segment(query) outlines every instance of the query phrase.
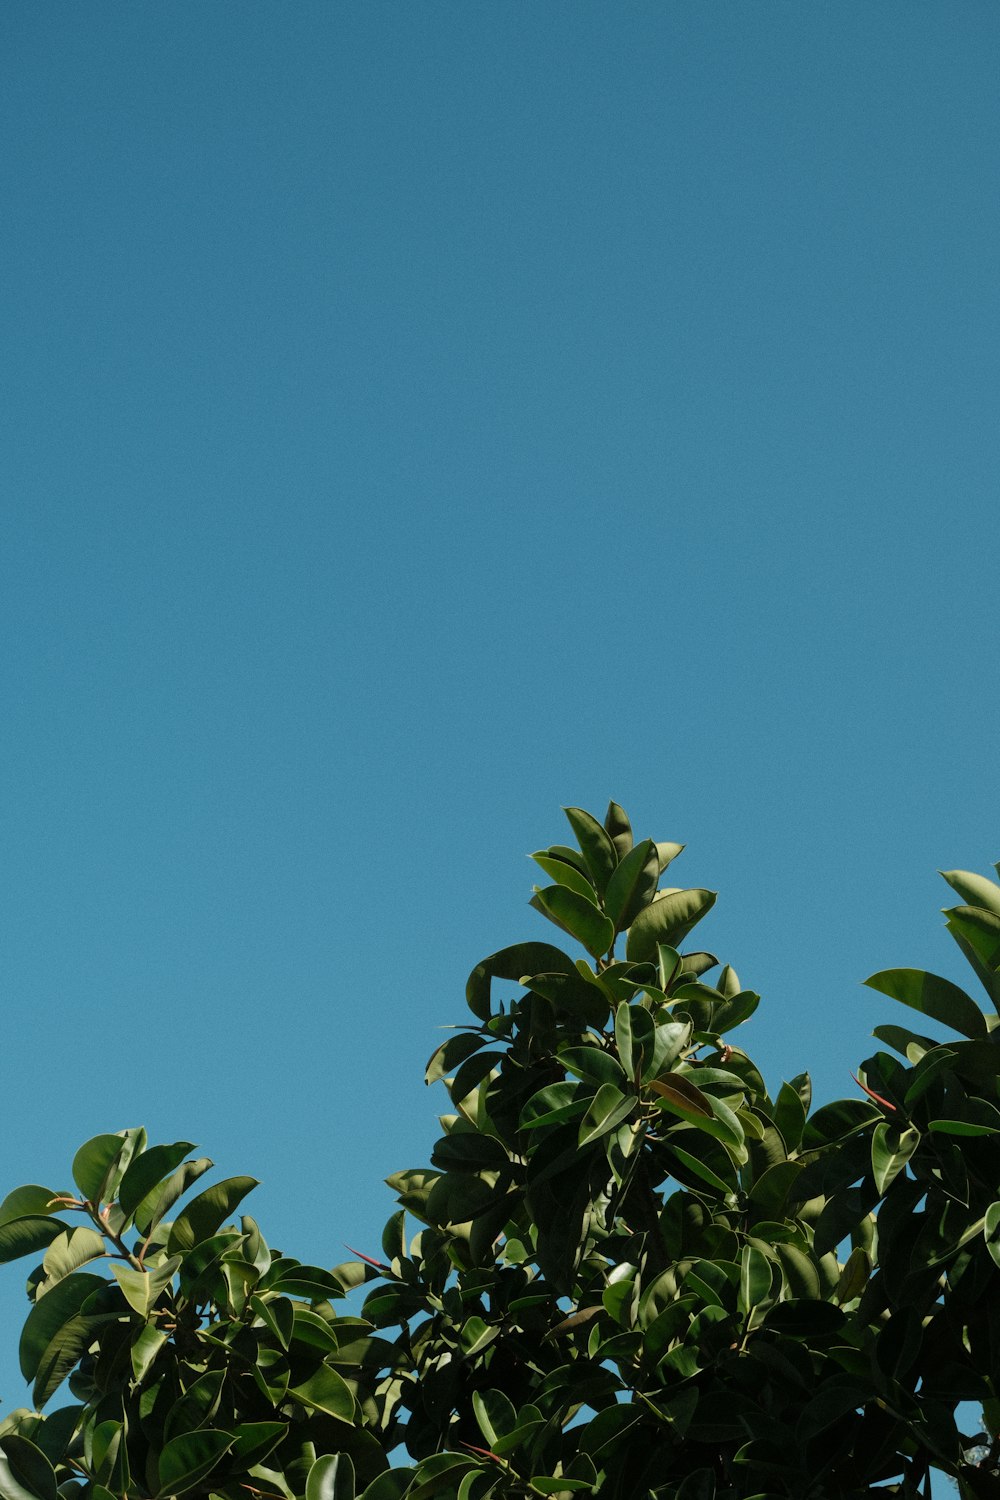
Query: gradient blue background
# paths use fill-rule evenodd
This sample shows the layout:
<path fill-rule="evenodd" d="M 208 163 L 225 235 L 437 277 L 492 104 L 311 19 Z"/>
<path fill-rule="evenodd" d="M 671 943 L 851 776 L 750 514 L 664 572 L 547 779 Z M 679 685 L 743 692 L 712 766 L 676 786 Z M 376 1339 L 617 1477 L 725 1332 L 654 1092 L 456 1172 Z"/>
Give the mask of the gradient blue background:
<path fill-rule="evenodd" d="M 540 3 L 132 3 L 8 5 L 1 20 L 2 422 L 0 806 L 5 1183 L 66 1183 L 72 1150 L 91 1133 L 144 1122 L 155 1139 L 194 1138 L 226 1171 L 263 1178 L 254 1207 L 270 1239 L 306 1259 L 340 1260 L 342 1240 L 373 1252 L 392 1203 L 383 1175 L 424 1161 L 437 1127 L 421 1069 L 444 1024 L 464 1020 L 463 980 L 481 955 L 546 926 L 524 906 L 533 875 L 524 853 L 567 836 L 559 804 L 625 803 L 640 834 L 689 842 L 675 880 L 723 891 L 703 935 L 766 1000 L 744 1037 L 773 1083 L 809 1065 L 824 1096 L 847 1092 L 873 1023 L 902 1017 L 858 981 L 896 962 L 960 971 L 935 912 L 949 896 L 934 870 L 998 859 L 997 491 L 1000 372 L 998 10 L 994 3 Z M 0 1276 L 0 1398 L 23 1399 L 11 1348 L 22 1314 L 20 1265 Z"/>

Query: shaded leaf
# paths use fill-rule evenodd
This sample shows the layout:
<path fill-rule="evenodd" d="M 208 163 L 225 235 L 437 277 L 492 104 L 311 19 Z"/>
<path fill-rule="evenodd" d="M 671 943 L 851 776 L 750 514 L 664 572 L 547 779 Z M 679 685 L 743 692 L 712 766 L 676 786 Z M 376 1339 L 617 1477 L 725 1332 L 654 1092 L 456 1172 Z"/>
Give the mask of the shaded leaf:
<path fill-rule="evenodd" d="M 865 980 L 866 985 L 897 1000 L 971 1038 L 986 1037 L 988 1028 L 982 1011 L 966 993 L 950 981 L 922 970 L 902 968 L 882 971 Z"/>
<path fill-rule="evenodd" d="M 530 856 L 549 877 L 554 883 L 566 887 L 590 902 L 596 904 L 597 897 L 593 881 L 574 865 L 551 855 L 549 851 L 537 851 Z"/>
<path fill-rule="evenodd" d="M 214 1469 L 233 1444 L 234 1434 L 210 1429 L 202 1429 L 180 1435 L 165 1444 L 159 1457 L 158 1467 L 159 1487 L 158 1494 L 165 1497 L 183 1494 L 194 1487 Z"/>
<path fill-rule="evenodd" d="M 166 1176 L 174 1171 L 194 1147 L 190 1142 L 181 1141 L 168 1145 L 155 1146 L 134 1157 L 125 1171 L 118 1188 L 118 1200 L 125 1215 L 129 1218 L 140 1204 Z"/>
<path fill-rule="evenodd" d="M 258 1179 L 239 1176 L 226 1179 L 199 1194 L 177 1218 L 173 1223 L 167 1243 L 168 1254 L 185 1253 L 214 1234 L 248 1193 L 258 1185 Z"/>
<path fill-rule="evenodd" d="M 471 971 L 466 987 L 466 998 L 469 1008 L 481 1020 L 488 1021 L 491 1013 L 491 983 L 494 978 L 520 983 L 523 976 L 553 973 L 575 973 L 573 959 L 552 945 L 540 941 L 513 945 L 497 952 L 485 959 Z"/>
<path fill-rule="evenodd" d="M 306 1483 L 305 1500 L 355 1500 L 355 1477 L 353 1463 L 345 1452 L 318 1457 L 310 1468 Z"/>
<path fill-rule="evenodd" d="M 884 1121 L 875 1127 L 872 1137 L 871 1149 L 872 1167 L 876 1185 L 880 1194 L 884 1194 L 891 1182 L 904 1167 L 920 1142 L 920 1131 L 914 1127 L 901 1128 L 894 1123 Z"/>
<path fill-rule="evenodd" d="M 175 1203 L 197 1179 L 215 1164 L 208 1158 L 201 1158 L 193 1161 L 183 1163 L 166 1181 L 155 1188 L 144 1198 L 134 1213 L 135 1226 L 142 1234 L 149 1235 L 165 1217 Z"/>
<path fill-rule="evenodd" d="M 630 851 L 633 845 L 633 833 L 630 821 L 623 808 L 614 801 L 610 800 L 604 821 L 604 827 L 614 846 L 618 859 L 622 860 Z"/>
<path fill-rule="evenodd" d="M 572 936 L 595 958 L 607 953 L 614 940 L 614 926 L 608 917 L 592 902 L 563 886 L 556 885 L 536 890 L 529 904 Z"/>
<path fill-rule="evenodd" d="M 641 909 L 650 902 L 657 888 L 660 867 L 655 847 L 647 838 L 624 855 L 609 881 L 604 900 L 605 909 L 617 932 L 628 927 Z"/>
<path fill-rule="evenodd" d="M 75 1156 L 72 1166 L 72 1175 L 83 1197 L 95 1204 L 100 1200 L 103 1188 L 116 1161 L 127 1143 L 122 1135 L 102 1134 L 93 1138 L 80 1147 Z"/>
<path fill-rule="evenodd" d="M 349 1423 L 353 1421 L 355 1406 L 354 1396 L 344 1379 L 328 1366 L 323 1365 L 306 1381 L 287 1392 L 290 1397 L 313 1409 L 323 1412 L 341 1421 Z"/>
<path fill-rule="evenodd" d="M 705 890 L 697 888 L 666 893 L 638 913 L 629 931 L 626 946 L 627 959 L 637 962 L 651 962 L 657 960 L 657 945 L 663 944 L 676 949 L 690 931 L 715 903 L 718 894 Z"/>
<path fill-rule="evenodd" d="M 66 1277 L 54 1286 L 48 1294 L 35 1303 L 28 1315 L 23 1328 L 19 1348 L 19 1357 L 21 1372 L 26 1381 L 32 1381 L 38 1372 L 39 1364 L 49 1345 L 62 1326 L 79 1313 L 90 1296 L 107 1285 L 104 1279 L 92 1273 L 79 1272 Z"/>
<path fill-rule="evenodd" d="M 579 1149 L 609 1133 L 631 1114 L 639 1103 L 634 1095 L 626 1095 L 612 1083 L 605 1083 L 600 1086 L 581 1122 L 579 1136 Z"/>
<path fill-rule="evenodd" d="M 580 808 L 568 807 L 563 809 L 577 839 L 585 861 L 598 893 L 603 896 L 618 862 L 618 853 L 608 833 L 591 814 Z"/>
<path fill-rule="evenodd" d="M 45 1248 L 61 1235 L 69 1232 L 69 1226 L 55 1218 L 38 1215 L 29 1215 L 0 1224 L 0 1263 L 5 1263 Z"/>
<path fill-rule="evenodd" d="M 55 1195 L 51 1189 L 35 1184 L 28 1184 L 15 1189 L 6 1196 L 0 1206 L 0 1225 L 19 1218 L 41 1216 L 55 1213 L 64 1206 L 53 1202 Z"/>

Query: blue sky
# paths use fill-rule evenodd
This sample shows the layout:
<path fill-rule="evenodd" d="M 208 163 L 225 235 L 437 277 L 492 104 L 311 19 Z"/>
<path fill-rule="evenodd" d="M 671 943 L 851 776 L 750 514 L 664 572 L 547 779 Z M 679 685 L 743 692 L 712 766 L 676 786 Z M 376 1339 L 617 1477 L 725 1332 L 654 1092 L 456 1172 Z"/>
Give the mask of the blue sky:
<path fill-rule="evenodd" d="M 0 967 L 7 1031 L 3 1117 L 6 1181 L 65 1184 L 74 1147 L 96 1132 L 144 1122 L 156 1139 L 193 1138 L 227 1172 L 260 1176 L 256 1210 L 270 1239 L 305 1259 L 340 1260 L 342 1240 L 372 1250 L 393 1203 L 381 1177 L 425 1160 L 444 1101 L 423 1089 L 422 1068 L 444 1025 L 463 1021 L 465 974 L 480 957 L 545 925 L 527 906 L 530 850 L 566 837 L 559 805 L 625 804 L 640 834 L 688 842 L 675 879 L 722 891 L 704 937 L 765 999 L 744 1040 L 773 1082 L 809 1066 L 824 1097 L 840 1094 L 892 1004 L 858 987 L 871 970 L 905 962 L 960 973 L 935 915 L 949 895 L 934 870 L 999 858 L 996 611 L 1000 219 L 997 7 L 883 4 L 451 3 L 51 3 L 10 8 L 0 23 L 3 205 L 0 804 L 5 871 Z M 0 1277 L 0 1399 L 22 1399 L 12 1348 L 22 1315 L 20 1266 Z"/>

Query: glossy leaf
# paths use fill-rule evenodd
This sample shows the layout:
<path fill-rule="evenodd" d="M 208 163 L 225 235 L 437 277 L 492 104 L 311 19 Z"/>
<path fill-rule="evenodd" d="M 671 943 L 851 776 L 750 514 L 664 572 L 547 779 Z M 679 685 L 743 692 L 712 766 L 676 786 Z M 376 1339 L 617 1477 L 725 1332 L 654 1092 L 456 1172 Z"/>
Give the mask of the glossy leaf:
<path fill-rule="evenodd" d="M 355 1477 L 353 1465 L 349 1456 L 343 1452 L 317 1458 L 310 1468 L 306 1483 L 305 1500 L 355 1500 Z"/>
<path fill-rule="evenodd" d="M 651 1080 L 648 1087 L 663 1100 L 665 1105 L 683 1118 L 697 1121 L 702 1120 L 714 1121 L 712 1106 L 706 1095 L 686 1079 L 674 1073 L 662 1079 Z"/>
<path fill-rule="evenodd" d="M 51 1242 L 43 1260 L 43 1272 L 48 1283 L 54 1283 L 94 1259 L 106 1255 L 106 1244 L 102 1235 L 88 1226 L 82 1225 L 67 1230 Z"/>
<path fill-rule="evenodd" d="M 23 1483 L 11 1464 L 5 1453 L 0 1453 L 0 1500 L 44 1500 L 38 1494 L 34 1488 L 29 1489 Z"/>
<path fill-rule="evenodd" d="M 604 820 L 604 827 L 615 848 L 618 859 L 622 860 L 633 848 L 633 832 L 631 823 L 625 811 L 618 803 L 610 801 Z"/>
<path fill-rule="evenodd" d="M 51 1189 L 34 1184 L 29 1184 L 15 1189 L 6 1196 L 0 1206 L 0 1226 L 17 1218 L 43 1216 L 61 1211 L 63 1205 L 53 1202 L 55 1195 Z"/>
<path fill-rule="evenodd" d="M 163 1179 L 175 1170 L 193 1148 L 192 1142 L 181 1141 L 168 1145 L 154 1146 L 133 1158 L 125 1171 L 118 1188 L 118 1200 L 125 1214 L 130 1217 L 141 1203 Z"/>
<path fill-rule="evenodd" d="M 536 890 L 529 903 L 583 945 L 592 956 L 597 957 L 608 952 L 614 940 L 614 925 L 595 904 L 563 886 L 556 885 Z"/>
<path fill-rule="evenodd" d="M 251 1190 L 259 1184 L 256 1178 L 239 1176 L 226 1179 L 199 1194 L 174 1221 L 167 1243 L 168 1254 L 184 1254 L 214 1234 Z"/>
<path fill-rule="evenodd" d="M 566 887 L 590 902 L 596 904 L 597 898 L 593 881 L 584 874 L 574 865 L 553 856 L 547 851 L 537 851 L 530 856 L 549 877 L 554 883 Z"/>
<path fill-rule="evenodd" d="M 343 1378 L 328 1366 L 323 1365 L 310 1378 L 294 1388 L 289 1389 L 289 1396 L 310 1408 L 323 1412 L 343 1422 L 352 1422 L 356 1403 L 349 1387 Z"/>
<path fill-rule="evenodd" d="M 178 1201 L 193 1183 L 215 1164 L 207 1157 L 183 1163 L 166 1181 L 155 1188 L 144 1198 L 134 1213 L 135 1227 L 144 1235 L 150 1235 L 170 1211 L 174 1203 Z"/>
<path fill-rule="evenodd" d="M 604 900 L 605 909 L 617 932 L 628 927 L 636 916 L 651 900 L 657 888 L 660 868 L 655 846 L 648 838 L 634 847 L 623 857 L 609 880 Z"/>
<path fill-rule="evenodd" d="M 491 1013 L 491 981 L 497 979 L 519 982 L 522 977 L 538 974 L 575 972 L 573 959 L 549 943 L 530 942 L 515 945 L 501 950 L 485 959 L 472 970 L 466 985 L 466 998 L 469 1008 L 480 1020 L 488 1021 Z"/>
<path fill-rule="evenodd" d="M 872 1166 L 875 1182 L 880 1194 L 885 1193 L 889 1185 L 910 1159 L 920 1142 L 920 1132 L 914 1127 L 901 1128 L 884 1120 L 874 1129 L 871 1146 Z"/>
<path fill-rule="evenodd" d="M 954 870 L 940 872 L 943 877 L 969 907 L 982 908 L 1000 917 L 1000 885 L 989 879 L 969 871 Z"/>
<path fill-rule="evenodd" d="M 96 1136 L 84 1144 L 77 1152 L 72 1165 L 72 1175 L 84 1198 L 96 1204 L 101 1197 L 102 1189 L 116 1160 L 124 1148 L 125 1140 L 121 1135 L 105 1134 Z"/>
<path fill-rule="evenodd" d="M 20 1340 L 19 1357 L 21 1372 L 27 1382 L 36 1377 L 40 1362 L 52 1340 L 66 1322 L 80 1313 L 88 1298 L 106 1285 L 104 1279 L 91 1273 L 78 1272 L 57 1283 L 47 1295 L 35 1303 L 26 1319 Z"/>
<path fill-rule="evenodd" d="M 39 1215 L 29 1215 L 0 1224 L 0 1263 L 5 1263 L 45 1248 L 61 1235 L 68 1232 L 69 1226 L 55 1218 Z"/>
<path fill-rule="evenodd" d="M 116 1263 L 111 1269 L 128 1303 L 141 1318 L 147 1319 L 160 1296 L 169 1285 L 182 1263 L 181 1255 L 173 1255 L 149 1271 L 141 1271 Z"/>
<path fill-rule="evenodd" d="M 1000 914 L 974 907 L 960 906 L 949 910 L 945 913 L 948 927 L 953 934 L 964 938 L 987 969 L 995 973 L 1000 965 Z"/>
<path fill-rule="evenodd" d="M 604 895 L 611 877 L 618 863 L 618 853 L 609 835 L 591 814 L 580 808 L 566 807 L 564 811 L 576 837 L 589 871 L 599 895 Z"/>
<path fill-rule="evenodd" d="M 10 1434 L 0 1437 L 0 1446 L 9 1466 L 9 1473 L 37 1500 L 58 1500 L 56 1476 L 51 1462 L 36 1444 L 23 1435 Z M 4 1496 L 4 1474 L 0 1471 L 0 1497 Z"/>
<path fill-rule="evenodd" d="M 977 1005 L 965 992 L 948 980 L 927 972 L 915 969 L 894 969 L 879 972 L 864 981 L 868 986 L 891 997 L 971 1038 L 985 1036 L 987 1032 L 985 1017 Z"/>
<path fill-rule="evenodd" d="M 638 1102 L 634 1095 L 627 1095 L 610 1082 L 600 1086 L 581 1121 L 578 1144 L 581 1149 L 591 1142 L 608 1134 L 632 1114 Z"/>
<path fill-rule="evenodd" d="M 717 899 L 716 893 L 701 889 L 668 892 L 639 912 L 629 931 L 626 946 L 626 955 L 629 960 L 637 962 L 656 961 L 658 945 L 664 944 L 676 949 L 691 930 L 711 908 Z"/>
<path fill-rule="evenodd" d="M 216 1467 L 233 1444 L 233 1434 L 220 1430 L 203 1429 L 180 1435 L 166 1443 L 160 1455 L 158 1464 L 159 1496 L 178 1496 L 186 1493 L 197 1485 Z"/>

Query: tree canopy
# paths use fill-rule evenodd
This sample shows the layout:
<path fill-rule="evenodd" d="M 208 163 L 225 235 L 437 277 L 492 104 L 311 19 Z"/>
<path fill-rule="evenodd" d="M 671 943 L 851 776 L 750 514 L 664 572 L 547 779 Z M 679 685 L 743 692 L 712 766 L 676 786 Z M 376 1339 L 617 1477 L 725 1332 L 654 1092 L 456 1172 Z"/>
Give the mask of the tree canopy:
<path fill-rule="evenodd" d="M 880 1049 L 858 1067 L 859 1096 L 813 1107 L 808 1073 L 784 1083 L 773 1097 L 736 1035 L 760 1003 L 732 968 L 690 940 L 716 895 L 663 883 L 682 846 L 638 839 L 615 802 L 602 822 L 579 808 L 566 809 L 576 846 L 557 844 L 532 856 L 546 878 L 530 900 L 585 956 L 533 939 L 491 953 L 468 976 L 467 1017 L 431 1056 L 425 1074 L 450 1100 L 429 1163 L 390 1176 L 400 1206 L 384 1228 L 381 1258 L 317 1268 L 271 1248 L 243 1205 L 255 1179 L 238 1175 L 197 1190 L 211 1163 L 187 1141 L 150 1145 L 142 1128 L 99 1135 L 76 1151 L 69 1187 L 20 1186 L 0 1204 L 0 1260 L 34 1257 L 19 1359 L 35 1401 L 0 1423 L 0 1500 L 214 1497 L 224 1500 L 467 1500 L 593 1495 L 605 1500 L 847 1500 L 870 1495 L 929 1497 L 932 1468 L 952 1477 L 971 1500 L 998 1494 L 1000 1443 L 1000 883 L 953 870 L 947 925 L 985 994 L 985 1008 L 951 980 L 914 969 L 884 970 L 867 983 L 948 1033 L 945 1042 L 893 1022 L 875 1029 Z M 968 1402 L 981 1409 L 984 1432 L 964 1431 Z"/>

